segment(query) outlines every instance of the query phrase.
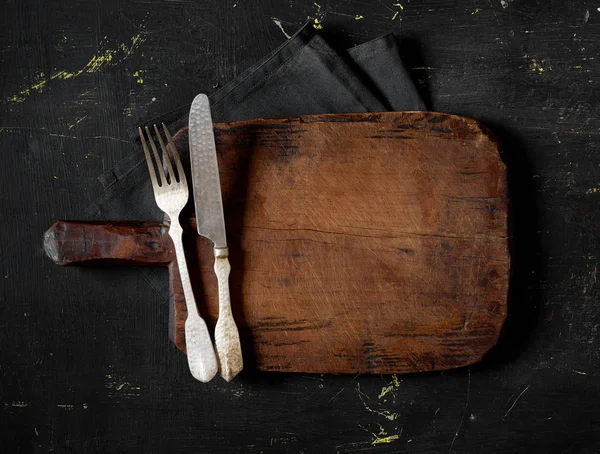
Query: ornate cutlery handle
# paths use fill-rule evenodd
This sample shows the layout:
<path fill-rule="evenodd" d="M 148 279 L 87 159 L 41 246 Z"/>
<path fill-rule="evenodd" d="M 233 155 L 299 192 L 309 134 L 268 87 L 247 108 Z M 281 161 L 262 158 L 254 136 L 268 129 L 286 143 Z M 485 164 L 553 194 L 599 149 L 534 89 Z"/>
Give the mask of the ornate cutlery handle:
<path fill-rule="evenodd" d="M 243 360 L 238 329 L 232 315 L 230 299 L 229 284 L 229 278 L 231 267 L 228 258 L 228 252 L 227 248 L 215 248 L 215 259 L 214 270 L 218 280 L 219 296 L 219 316 L 215 330 L 215 345 L 221 376 L 228 382 L 232 380 L 243 368 Z"/>
<path fill-rule="evenodd" d="M 215 376 L 218 371 L 218 366 L 211 338 L 206 324 L 200 315 L 198 311 L 192 289 L 182 242 L 182 228 L 178 220 L 172 220 L 169 232 L 175 246 L 177 262 L 184 292 L 188 315 L 185 324 L 185 329 L 186 347 L 189 367 L 192 374 L 196 379 L 202 382 L 209 382 Z"/>

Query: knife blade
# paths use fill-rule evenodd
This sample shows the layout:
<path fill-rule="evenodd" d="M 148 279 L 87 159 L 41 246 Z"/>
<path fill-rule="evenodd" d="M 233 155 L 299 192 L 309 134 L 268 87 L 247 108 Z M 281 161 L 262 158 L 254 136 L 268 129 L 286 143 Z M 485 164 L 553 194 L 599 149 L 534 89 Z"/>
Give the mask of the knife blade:
<path fill-rule="evenodd" d="M 213 241 L 215 256 L 214 270 L 217 276 L 219 289 L 219 316 L 215 330 L 215 347 L 220 373 L 225 380 L 230 381 L 244 368 L 238 330 L 232 315 L 228 280 L 231 268 L 228 258 L 224 214 L 217 157 L 209 101 L 205 94 L 200 94 L 195 97 L 190 110 L 189 121 L 189 143 L 195 211 L 196 211 L 197 229 L 199 234 Z"/>
<path fill-rule="evenodd" d="M 189 119 L 189 139 L 195 209 L 197 216 L 197 229 L 199 234 L 212 240 L 216 248 L 227 248 L 225 226 L 221 191 L 211 113 L 208 99 L 206 95 L 200 94 L 194 100 L 191 107 Z"/>

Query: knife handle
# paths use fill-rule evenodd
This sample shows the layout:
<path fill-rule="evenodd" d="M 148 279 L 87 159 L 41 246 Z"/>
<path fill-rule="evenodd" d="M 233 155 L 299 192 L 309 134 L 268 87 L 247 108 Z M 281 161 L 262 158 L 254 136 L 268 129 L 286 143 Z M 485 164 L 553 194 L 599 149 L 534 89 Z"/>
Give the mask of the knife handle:
<path fill-rule="evenodd" d="M 214 270 L 218 280 L 219 296 L 219 315 L 215 330 L 215 344 L 217 357 L 221 376 L 228 382 L 232 380 L 243 368 L 243 360 L 238 329 L 232 314 L 230 299 L 229 284 L 229 278 L 231 267 L 228 258 L 228 253 L 226 248 L 219 249 L 215 248 L 215 257 Z"/>
<path fill-rule="evenodd" d="M 186 349 L 189 367 L 192 374 L 196 379 L 202 382 L 209 382 L 218 373 L 218 366 L 215 352 L 206 323 L 199 314 L 192 289 L 182 241 L 182 228 L 178 220 L 173 219 L 168 233 L 173 241 L 175 248 L 177 263 L 182 284 L 188 314 L 185 324 L 185 329 Z"/>

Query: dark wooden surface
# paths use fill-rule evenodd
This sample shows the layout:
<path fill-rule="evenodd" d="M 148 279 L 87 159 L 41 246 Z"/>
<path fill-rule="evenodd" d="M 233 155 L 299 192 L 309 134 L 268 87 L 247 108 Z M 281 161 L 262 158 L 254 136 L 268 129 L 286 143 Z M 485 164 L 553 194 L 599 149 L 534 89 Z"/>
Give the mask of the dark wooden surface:
<path fill-rule="evenodd" d="M 509 274 L 506 168 L 500 157 L 497 140 L 476 121 L 457 116 L 425 112 L 323 115 L 214 124 L 231 262 L 232 307 L 243 342 L 245 370 L 292 372 L 394 374 L 451 369 L 476 363 L 495 345 L 505 319 Z M 141 223 L 135 229 L 130 225 L 58 222 L 44 236 L 45 251 L 57 264 L 130 262 L 146 265 L 164 265 L 168 255 L 174 261 L 172 245 L 160 224 Z M 196 299 L 210 328 L 215 326 L 219 311 L 212 241 L 197 236 L 187 250 Z M 176 346 L 185 352 L 186 303 L 175 263 L 169 266 L 173 314 L 172 335 Z M 188 156 L 187 127 L 174 136 L 181 155 Z M 195 219 L 187 229 L 194 236 Z"/>
<path fill-rule="evenodd" d="M 1 22 L 0 193 L 2 204 L 0 323 L 0 433 L 2 450 L 9 452 L 457 452 L 597 452 L 600 446 L 597 249 L 600 212 L 600 157 L 596 151 L 600 125 L 598 113 L 600 6 L 588 1 L 415 1 L 394 3 L 333 0 L 328 2 L 290 1 L 70 2 L 26 1 L 4 2 Z M 226 82 L 286 39 L 275 20 L 290 34 L 310 16 L 326 13 L 322 31 L 338 42 L 359 42 L 392 30 L 402 36 L 402 55 L 431 109 L 473 117 L 486 123 L 504 142 L 508 162 L 514 233 L 509 324 L 497 349 L 478 365 L 450 372 L 399 376 L 331 376 L 266 373 L 245 374 L 230 385 L 219 380 L 202 387 L 189 376 L 184 358 L 164 336 L 169 304 L 160 300 L 135 269 L 58 268 L 44 256 L 41 235 L 55 220 L 82 218 L 85 206 L 102 192 L 95 177 L 132 150 L 125 127 L 189 102 L 196 93 Z M 199 83 L 186 83 L 192 75 Z"/>

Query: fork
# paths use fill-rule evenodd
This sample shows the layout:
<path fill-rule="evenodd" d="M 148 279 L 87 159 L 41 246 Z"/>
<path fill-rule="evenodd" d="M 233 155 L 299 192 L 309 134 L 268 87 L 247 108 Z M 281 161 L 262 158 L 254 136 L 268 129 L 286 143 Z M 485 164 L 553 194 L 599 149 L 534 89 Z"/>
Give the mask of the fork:
<path fill-rule="evenodd" d="M 148 167 L 157 205 L 170 219 L 169 233 L 175 247 L 177 263 L 182 283 L 188 313 L 185 327 L 186 347 L 189 367 L 192 374 L 196 379 L 202 382 L 208 382 L 218 373 L 218 365 L 212 341 L 207 326 L 198 311 L 192 289 L 182 242 L 182 228 L 178 218 L 189 197 L 189 192 L 185 173 L 178 153 L 175 149 L 174 142 L 164 122 L 162 125 L 167 142 L 166 146 L 156 124 L 154 130 L 161 147 L 163 160 L 159 158 L 157 148 L 148 127 L 144 128 L 153 153 L 150 154 L 142 128 L 138 128 Z M 176 177 L 171 160 L 173 160 L 177 169 Z M 163 167 L 162 162 L 166 165 L 168 176 Z M 158 180 L 155 169 L 155 165 L 158 170 Z"/>

